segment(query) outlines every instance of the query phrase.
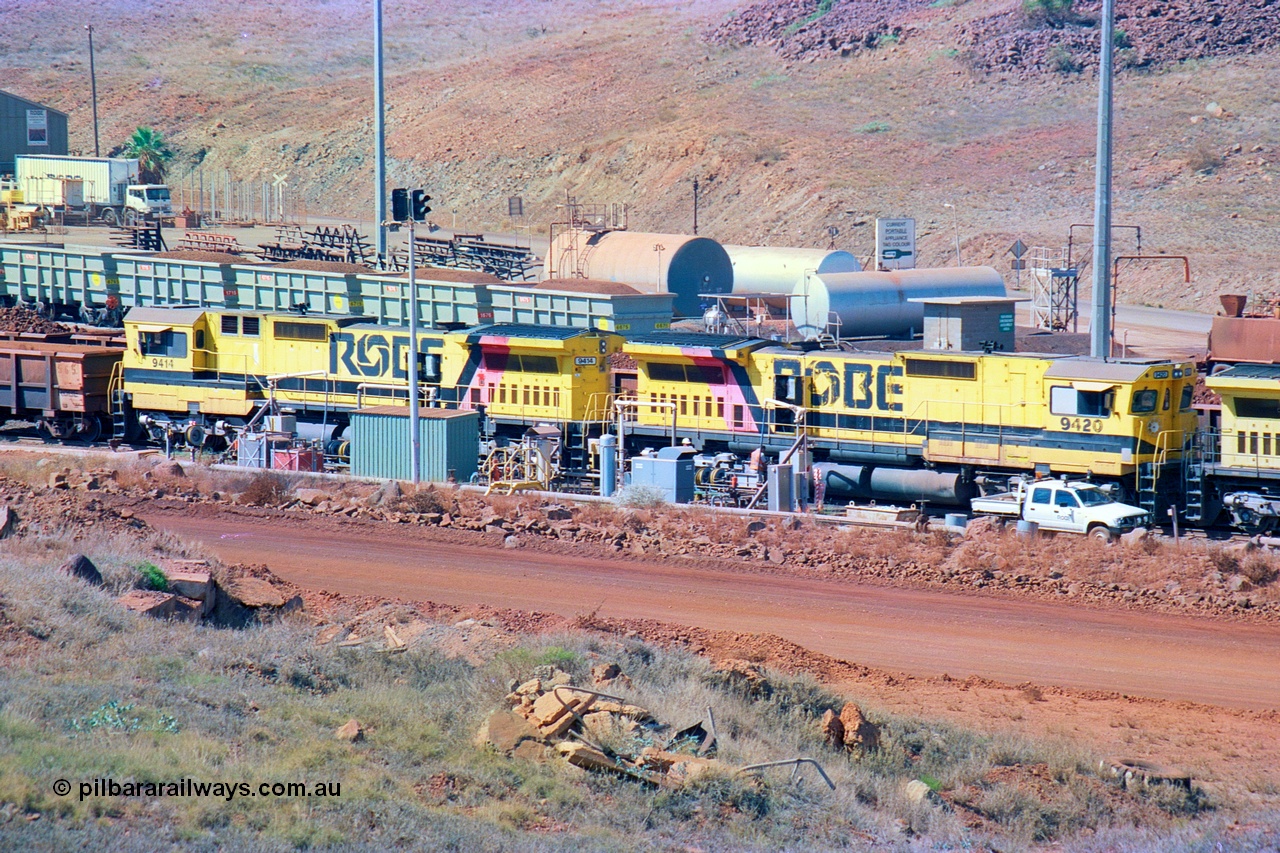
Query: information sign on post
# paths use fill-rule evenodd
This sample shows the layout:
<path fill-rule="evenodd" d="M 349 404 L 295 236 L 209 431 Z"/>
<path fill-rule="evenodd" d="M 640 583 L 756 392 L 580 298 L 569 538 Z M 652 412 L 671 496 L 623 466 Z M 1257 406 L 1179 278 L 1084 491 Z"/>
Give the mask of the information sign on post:
<path fill-rule="evenodd" d="M 916 237 L 915 220 L 911 218 L 877 218 L 876 223 L 876 253 L 878 268 L 885 270 L 914 269 L 916 265 Z"/>

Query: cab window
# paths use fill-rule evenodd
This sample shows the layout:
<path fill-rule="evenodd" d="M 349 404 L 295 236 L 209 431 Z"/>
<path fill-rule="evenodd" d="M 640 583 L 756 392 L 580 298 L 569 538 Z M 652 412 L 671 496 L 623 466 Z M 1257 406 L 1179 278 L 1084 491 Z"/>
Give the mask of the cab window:
<path fill-rule="evenodd" d="M 1070 492 L 1060 490 L 1055 493 L 1055 505 L 1059 507 L 1070 508 L 1079 508 L 1079 503 L 1074 495 Z"/>
<path fill-rule="evenodd" d="M 1191 409 L 1193 404 L 1193 389 L 1192 385 L 1188 384 L 1183 387 L 1181 394 L 1180 407 L 1180 411 L 1187 411 Z"/>
<path fill-rule="evenodd" d="M 1033 504 L 1049 505 L 1051 502 L 1050 496 L 1052 491 L 1048 488 L 1041 487 L 1033 490 L 1031 500 Z"/>
<path fill-rule="evenodd" d="M 176 358 L 185 358 L 187 354 L 187 334 L 183 332 L 176 332 L 172 330 L 157 332 L 146 332 L 140 333 L 140 346 L 143 356 L 158 356 Z"/>
<path fill-rule="evenodd" d="M 1112 391 L 1086 391 L 1067 386 L 1052 386 L 1050 396 L 1050 408 L 1052 413 L 1056 415 L 1082 416 L 1096 418 L 1105 418 L 1110 416 L 1113 395 Z"/>
<path fill-rule="evenodd" d="M 1155 410 L 1158 398 L 1158 392 L 1153 389 L 1145 389 L 1134 392 L 1131 409 L 1132 413 L 1137 414 L 1151 413 Z"/>
<path fill-rule="evenodd" d="M 1162 409 L 1164 411 L 1168 411 L 1171 406 L 1171 389 L 1166 388 L 1164 393 Z"/>

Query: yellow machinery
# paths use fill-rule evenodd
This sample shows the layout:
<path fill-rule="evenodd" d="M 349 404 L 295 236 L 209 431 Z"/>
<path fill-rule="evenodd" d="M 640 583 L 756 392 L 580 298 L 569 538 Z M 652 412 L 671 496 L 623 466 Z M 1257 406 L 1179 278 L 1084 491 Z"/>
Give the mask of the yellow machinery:
<path fill-rule="evenodd" d="M 341 424 L 345 412 L 371 405 L 407 404 L 410 343 L 406 329 L 362 322 L 360 317 L 190 308 L 134 308 L 125 320 L 126 346 L 119 390 L 132 409 L 147 421 L 153 435 L 195 422 L 217 433 L 217 422 L 233 429 L 251 420 L 268 401 L 294 411 L 299 420 Z M 423 405 L 483 410 L 494 423 L 522 433 L 527 424 L 545 421 L 579 430 L 608 395 L 607 356 L 619 345 L 616 336 L 590 330 L 488 325 L 464 332 L 420 331 L 416 359 Z"/>

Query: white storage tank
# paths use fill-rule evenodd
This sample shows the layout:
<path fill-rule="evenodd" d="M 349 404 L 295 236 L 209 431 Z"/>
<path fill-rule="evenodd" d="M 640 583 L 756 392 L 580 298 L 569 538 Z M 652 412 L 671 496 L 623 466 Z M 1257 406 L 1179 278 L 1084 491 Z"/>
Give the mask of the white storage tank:
<path fill-rule="evenodd" d="M 1007 296 L 1001 273 L 989 266 L 888 271 L 870 271 L 808 275 L 792 291 L 789 311 L 801 336 L 812 338 L 829 331 L 843 338 L 862 337 L 908 337 L 923 331 L 923 305 L 918 300 L 970 296 Z"/>
<path fill-rule="evenodd" d="M 733 285 L 733 269 L 728 255 L 719 243 L 709 238 L 686 235 L 620 231 L 592 232 L 579 231 L 559 233 L 550 246 L 543 279 L 572 277 L 579 274 L 589 279 L 627 284 L 643 293 L 671 293 L 675 295 L 674 308 L 678 316 L 700 316 L 702 309 L 701 293 L 730 293 Z"/>
<path fill-rule="evenodd" d="M 846 251 L 802 248 L 724 245 L 733 266 L 733 293 L 766 293 L 790 295 L 802 281 L 806 272 L 820 274 L 862 271 L 858 258 Z"/>

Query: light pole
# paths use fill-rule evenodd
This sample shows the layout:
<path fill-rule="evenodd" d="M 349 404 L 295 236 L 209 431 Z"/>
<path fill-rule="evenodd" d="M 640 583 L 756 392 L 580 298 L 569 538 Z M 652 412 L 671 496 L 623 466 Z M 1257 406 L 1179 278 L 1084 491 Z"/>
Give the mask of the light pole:
<path fill-rule="evenodd" d="M 957 265 L 962 266 L 960 239 L 958 224 L 958 212 L 954 203 L 943 203 L 944 208 L 950 208 L 953 213 L 953 223 L 955 238 L 955 245 Z"/>
<path fill-rule="evenodd" d="M 1090 329 L 1091 341 L 1090 356 L 1106 360 L 1111 354 L 1110 282 L 1108 278 L 1111 260 L 1112 184 L 1113 62 L 1114 24 L 1114 0 L 1103 0 L 1102 7 L 1098 113 L 1097 126 L 1095 203 L 1093 262 L 1093 284 Z"/>
<path fill-rule="evenodd" d="M 91 75 L 91 90 L 95 148 L 95 157 L 100 157 L 99 134 L 99 127 L 96 88 L 96 75 L 93 44 L 93 26 L 86 24 L 85 28 L 88 33 L 90 67 Z"/>
<path fill-rule="evenodd" d="M 374 62 L 375 84 L 375 194 L 376 201 L 375 218 L 377 225 L 376 253 L 380 264 L 385 264 L 387 257 L 387 232 L 385 224 L 387 220 L 386 198 L 385 127 L 385 101 L 383 71 L 383 51 L 382 0 L 375 0 L 374 7 L 375 50 Z"/>

